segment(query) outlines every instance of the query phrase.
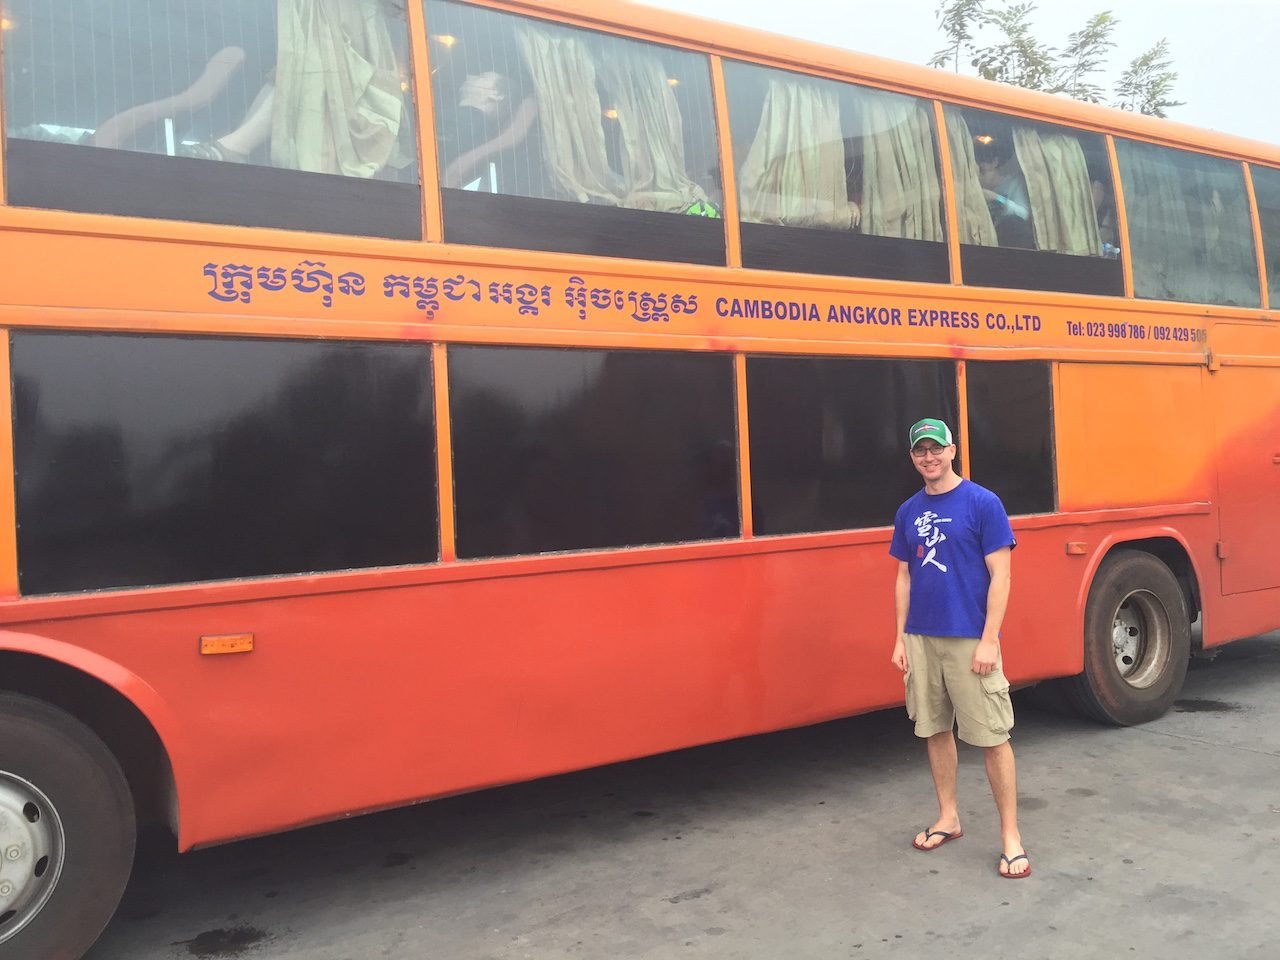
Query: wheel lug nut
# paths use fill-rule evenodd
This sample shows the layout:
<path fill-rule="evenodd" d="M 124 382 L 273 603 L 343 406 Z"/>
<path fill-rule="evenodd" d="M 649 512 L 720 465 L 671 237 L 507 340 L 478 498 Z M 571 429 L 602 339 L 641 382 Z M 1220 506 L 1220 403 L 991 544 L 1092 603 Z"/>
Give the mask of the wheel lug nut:
<path fill-rule="evenodd" d="M 13 891 L 13 884 L 7 881 L 0 882 L 0 897 L 7 897 L 11 895 Z"/>
<path fill-rule="evenodd" d="M 10 845 L 5 851 L 5 858 L 10 861 L 16 861 L 20 859 L 22 855 L 22 851 L 20 847 L 16 845 Z"/>

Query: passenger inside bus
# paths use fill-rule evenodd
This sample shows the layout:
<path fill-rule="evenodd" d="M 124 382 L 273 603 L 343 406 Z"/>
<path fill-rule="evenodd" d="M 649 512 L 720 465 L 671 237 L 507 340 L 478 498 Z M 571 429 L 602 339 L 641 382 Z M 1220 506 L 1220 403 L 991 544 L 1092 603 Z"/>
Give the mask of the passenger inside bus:
<path fill-rule="evenodd" d="M 977 158 L 979 178 L 996 230 L 1000 246 L 1032 249 L 1036 247 L 1031 228 L 1031 206 L 1025 181 L 1016 161 L 1011 157 L 1003 157 L 992 151 L 979 151 Z"/>
<path fill-rule="evenodd" d="M 492 70 L 468 74 L 461 85 L 450 135 L 441 139 L 442 186 L 498 193 L 514 193 L 518 175 L 513 165 L 523 163 L 529 183 L 541 182 L 543 178 L 535 169 L 542 155 L 536 130 L 538 114 L 537 102 L 532 95 L 525 95 L 516 106 L 512 104 L 511 83 L 504 74 Z"/>
<path fill-rule="evenodd" d="M 415 176 L 416 152 L 409 144 L 412 121 L 402 74 L 406 34 L 403 9 L 389 0 L 278 0 L 275 4 L 230 22 L 233 29 L 216 34 L 198 21 L 175 12 L 169 25 L 186 44 L 141 54 L 150 39 L 129 28 L 129 16 L 73 22 L 52 11 L 31 19 L 51 36 L 71 36 L 68 47 L 57 51 L 56 66 L 65 71 L 74 55 L 75 34 L 89 31 L 105 55 L 75 63 L 76 84 L 93 95 L 74 99 L 74 111 L 52 96 L 33 101 L 30 122 L 9 130 L 12 136 L 229 162 L 256 163 L 279 168 L 366 178 Z M 153 97 L 124 105 L 113 101 L 118 84 L 106 80 L 95 64 L 117 49 L 138 52 L 130 60 L 139 64 L 169 61 L 168 68 L 137 73 L 130 80 Z M 16 56 L 36 56 L 21 40 L 14 41 Z M 204 39 L 217 52 L 190 53 Z"/>
<path fill-rule="evenodd" d="M 1105 182 L 1101 177 L 1096 176 L 1091 179 L 1090 186 L 1097 222 L 1102 255 L 1109 258 L 1114 258 L 1119 256 L 1117 223 L 1113 199 Z"/>

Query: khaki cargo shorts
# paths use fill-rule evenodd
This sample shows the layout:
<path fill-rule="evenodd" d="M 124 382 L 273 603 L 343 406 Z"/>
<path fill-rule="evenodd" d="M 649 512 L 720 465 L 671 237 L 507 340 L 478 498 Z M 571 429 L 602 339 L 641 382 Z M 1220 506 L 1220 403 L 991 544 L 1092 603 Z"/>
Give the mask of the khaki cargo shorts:
<path fill-rule="evenodd" d="M 907 715 L 914 721 L 917 737 L 926 738 L 958 727 L 959 739 L 978 747 L 992 747 L 1008 741 L 1014 719 L 1008 684 L 1000 659 L 991 673 L 981 676 L 972 672 L 971 665 L 978 639 L 904 634 L 904 643 L 909 667 L 904 676 Z"/>

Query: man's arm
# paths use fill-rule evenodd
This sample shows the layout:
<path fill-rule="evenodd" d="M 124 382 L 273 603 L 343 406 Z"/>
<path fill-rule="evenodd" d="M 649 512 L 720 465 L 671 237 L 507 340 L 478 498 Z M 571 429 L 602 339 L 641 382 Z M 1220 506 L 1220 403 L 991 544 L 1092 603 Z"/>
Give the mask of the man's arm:
<path fill-rule="evenodd" d="M 903 637 L 909 605 L 910 589 L 910 573 L 906 562 L 899 561 L 894 591 L 896 623 L 896 639 L 891 659 L 895 666 L 905 672 L 909 665 L 907 661 Z"/>
<path fill-rule="evenodd" d="M 973 656 L 972 670 L 982 676 L 993 671 L 999 657 L 999 633 L 1006 612 L 1011 584 L 1011 547 L 1003 547 L 986 556 L 985 561 L 990 578 L 987 599 L 986 619 L 982 636 Z"/>

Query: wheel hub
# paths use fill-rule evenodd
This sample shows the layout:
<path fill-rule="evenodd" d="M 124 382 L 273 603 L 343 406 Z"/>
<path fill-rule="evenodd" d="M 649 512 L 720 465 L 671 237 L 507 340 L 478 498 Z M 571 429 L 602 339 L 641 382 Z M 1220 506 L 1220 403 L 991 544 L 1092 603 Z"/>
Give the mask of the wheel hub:
<path fill-rule="evenodd" d="M 1113 617 L 1112 630 L 1112 642 L 1116 666 L 1121 678 L 1132 687 L 1143 688 L 1151 686 L 1161 675 L 1170 654 L 1171 629 L 1162 605 L 1154 595 L 1144 589 L 1130 593 L 1120 602 Z"/>
<path fill-rule="evenodd" d="M 17 775 L 0 771 L 0 944 L 13 937 L 38 914 L 50 897 L 59 880 L 64 860 L 65 836 L 61 820 L 56 809 L 45 794 L 32 784 Z"/>

